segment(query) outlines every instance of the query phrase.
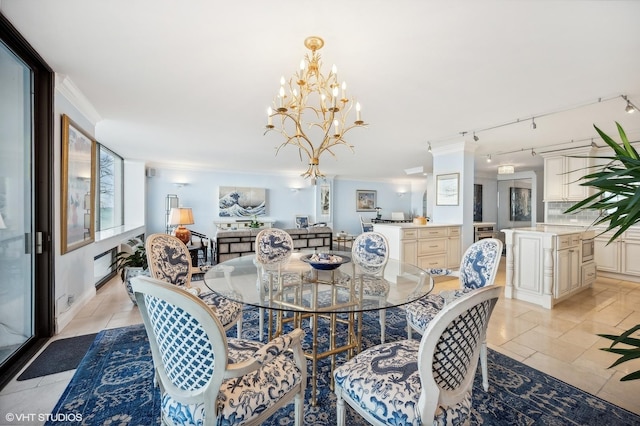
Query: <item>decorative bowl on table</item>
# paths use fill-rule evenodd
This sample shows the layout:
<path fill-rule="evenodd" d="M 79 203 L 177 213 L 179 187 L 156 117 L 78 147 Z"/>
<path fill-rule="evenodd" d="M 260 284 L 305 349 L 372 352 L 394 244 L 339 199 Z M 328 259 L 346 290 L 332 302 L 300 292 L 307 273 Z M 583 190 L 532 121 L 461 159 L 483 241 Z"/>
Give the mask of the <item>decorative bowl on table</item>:
<path fill-rule="evenodd" d="M 333 270 L 339 268 L 342 264 L 350 262 L 351 260 L 348 256 L 339 256 L 327 253 L 315 253 L 302 256 L 300 259 L 305 262 L 311 265 L 314 269 L 323 270 Z"/>

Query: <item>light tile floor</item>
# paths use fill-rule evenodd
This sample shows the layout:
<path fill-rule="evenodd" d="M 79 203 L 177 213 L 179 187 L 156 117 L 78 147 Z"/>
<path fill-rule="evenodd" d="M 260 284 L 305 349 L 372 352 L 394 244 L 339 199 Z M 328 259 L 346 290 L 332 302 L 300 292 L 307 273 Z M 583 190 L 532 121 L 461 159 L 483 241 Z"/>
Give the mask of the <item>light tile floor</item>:
<path fill-rule="evenodd" d="M 594 286 L 549 310 L 522 301 L 500 298 L 492 316 L 488 333 L 488 347 L 640 415 L 640 381 L 620 382 L 622 375 L 640 368 L 640 360 L 632 361 L 610 369 L 607 367 L 618 357 L 598 349 L 609 345 L 609 341 L 595 335 L 599 333 L 617 334 L 640 322 L 640 284 L 607 278 L 598 278 Z M 115 278 L 98 291 L 97 295 L 55 339 L 96 332 L 106 328 L 112 328 L 141 323 L 138 309 L 132 305 L 119 279 Z M 75 371 L 69 371 L 44 377 L 19 382 L 14 379 L 0 393 L 0 425 L 5 424 L 6 413 L 31 414 L 50 413 Z M 437 290 L 457 286 L 457 281 L 437 279 Z M 504 258 L 495 285 L 504 286 Z M 43 424 L 39 421 L 23 421 L 6 424 Z"/>

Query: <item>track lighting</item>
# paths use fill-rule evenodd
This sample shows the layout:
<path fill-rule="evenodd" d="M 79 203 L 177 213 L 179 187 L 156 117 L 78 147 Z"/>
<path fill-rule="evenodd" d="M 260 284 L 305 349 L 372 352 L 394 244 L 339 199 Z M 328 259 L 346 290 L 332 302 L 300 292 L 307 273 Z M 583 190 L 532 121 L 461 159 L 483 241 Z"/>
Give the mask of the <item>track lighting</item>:
<path fill-rule="evenodd" d="M 487 163 L 490 163 L 492 161 L 491 156 L 489 153 L 487 156 L 486 162 L 487 160 Z"/>
<path fill-rule="evenodd" d="M 537 126 L 535 122 L 535 118 L 533 116 L 532 121 L 531 128 L 535 130 L 537 127 Z"/>
<path fill-rule="evenodd" d="M 536 153 L 532 147 L 531 152 L 531 156 L 536 156 Z"/>
<path fill-rule="evenodd" d="M 475 142 L 479 141 L 479 137 L 474 133 L 476 132 L 473 132 L 473 137 L 474 141 L 477 141 Z"/>
<path fill-rule="evenodd" d="M 627 97 L 626 95 L 621 95 L 622 97 L 627 103 L 625 110 L 627 113 L 631 113 L 635 112 L 637 108 L 631 102 Z"/>
<path fill-rule="evenodd" d="M 429 141 L 428 143 L 428 152 L 431 153 L 432 151 L 431 143 Z"/>

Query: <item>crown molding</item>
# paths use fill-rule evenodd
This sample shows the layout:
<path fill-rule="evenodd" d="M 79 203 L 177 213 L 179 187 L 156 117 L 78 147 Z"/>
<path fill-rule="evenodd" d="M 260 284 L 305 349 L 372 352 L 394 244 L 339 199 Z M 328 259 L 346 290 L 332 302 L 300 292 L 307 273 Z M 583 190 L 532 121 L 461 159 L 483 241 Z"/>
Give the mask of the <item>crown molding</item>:
<path fill-rule="evenodd" d="M 64 74 L 55 73 L 55 86 L 57 91 L 62 95 L 81 113 L 95 126 L 102 118 L 98 112 L 87 98 L 73 82 L 70 77 Z"/>

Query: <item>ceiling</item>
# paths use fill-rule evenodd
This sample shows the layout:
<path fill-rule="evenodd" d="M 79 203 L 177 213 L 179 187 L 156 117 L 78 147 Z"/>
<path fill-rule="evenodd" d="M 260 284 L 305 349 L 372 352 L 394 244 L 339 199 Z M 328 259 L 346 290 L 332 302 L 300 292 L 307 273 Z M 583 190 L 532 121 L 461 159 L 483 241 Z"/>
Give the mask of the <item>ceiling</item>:
<path fill-rule="evenodd" d="M 334 62 L 341 78 L 362 105 L 362 114 L 369 127 L 350 131 L 347 140 L 355 148 L 337 147 L 335 159 L 325 152 L 320 161 L 321 170 L 328 175 L 353 179 L 407 179 L 405 168 L 431 170 L 432 158 L 427 149 L 429 141 L 434 149 L 463 140 L 472 143 L 476 132 L 476 171 L 495 174 L 498 164 L 514 164 L 517 172 L 541 166 L 541 157 L 530 153 L 591 144 L 591 137 L 601 146 L 593 125 L 616 137 L 615 121 L 620 122 L 632 140 L 640 140 L 640 113 L 626 114 L 623 94 L 640 106 L 640 1 L 469 1 L 365 0 L 310 2 L 306 0 L 240 1 L 187 0 L 0 0 L 0 10 L 56 72 L 70 79 L 97 111 L 96 139 L 125 158 L 145 161 L 149 165 L 169 165 L 232 171 L 300 174 L 307 168 L 294 147 L 286 147 L 274 154 L 283 137 L 274 132 L 264 135 L 266 110 L 278 92 L 280 76 L 290 77 L 307 51 L 303 44 L 305 37 L 316 34 L 326 41 L 321 53 L 326 73 Z M 533 116 L 538 128 L 530 128 Z"/>

